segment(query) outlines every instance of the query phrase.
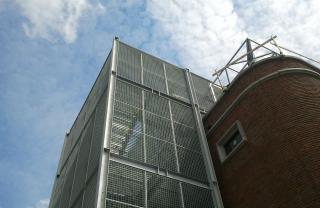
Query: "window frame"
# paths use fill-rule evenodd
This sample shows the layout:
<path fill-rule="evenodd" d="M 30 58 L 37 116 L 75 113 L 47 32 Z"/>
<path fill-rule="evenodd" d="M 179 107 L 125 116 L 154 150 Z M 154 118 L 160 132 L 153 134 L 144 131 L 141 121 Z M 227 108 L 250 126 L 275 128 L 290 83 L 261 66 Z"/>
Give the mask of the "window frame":
<path fill-rule="evenodd" d="M 232 156 L 236 152 L 241 148 L 247 139 L 243 128 L 239 120 L 236 120 L 232 125 L 226 132 L 218 141 L 216 144 L 217 152 L 219 156 L 220 162 L 223 163 Z M 241 141 L 227 154 L 225 148 L 226 143 L 228 143 L 233 137 L 238 131 L 241 137 Z"/>

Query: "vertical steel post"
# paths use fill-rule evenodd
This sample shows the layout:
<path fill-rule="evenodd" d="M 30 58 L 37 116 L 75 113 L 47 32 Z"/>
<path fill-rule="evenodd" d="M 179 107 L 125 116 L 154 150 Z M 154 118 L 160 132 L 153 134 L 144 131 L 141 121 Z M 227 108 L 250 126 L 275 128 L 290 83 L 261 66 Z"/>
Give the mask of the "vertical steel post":
<path fill-rule="evenodd" d="M 199 108 L 199 104 L 197 100 L 193 83 L 189 70 L 187 70 L 189 69 L 185 70 L 185 74 L 191 100 L 192 107 L 193 109 L 194 117 L 196 121 L 197 130 L 200 141 L 201 150 L 204 157 L 204 161 L 208 178 L 209 180 L 209 185 L 212 190 L 211 192 L 212 194 L 213 200 L 214 198 L 215 207 L 220 208 L 224 208 L 220 192 L 215 173 L 214 167 L 212 161 L 210 152 L 207 141 L 206 135 L 203 126 Z"/>
<path fill-rule="evenodd" d="M 105 208 L 106 204 L 106 197 L 107 175 L 109 162 L 110 150 L 110 144 L 112 125 L 113 107 L 114 95 L 116 79 L 117 64 L 118 46 L 118 39 L 116 36 L 113 41 L 112 52 L 111 68 L 109 72 L 109 79 L 107 91 L 107 97 L 105 117 L 105 123 L 103 140 L 103 144 L 101 150 L 100 162 L 99 167 L 97 188 L 96 207 L 99 208 Z"/>
<path fill-rule="evenodd" d="M 143 149 L 144 159 L 144 163 L 147 163 L 147 158 L 146 147 L 147 149 L 146 142 L 146 135 L 145 118 L 145 104 L 144 106 L 145 100 L 145 93 L 143 89 L 141 89 L 142 91 L 142 114 L 143 132 Z M 144 203 L 146 208 L 148 205 L 148 196 L 147 179 L 147 173 L 144 169 Z M 140 52 L 141 76 L 141 82 L 142 86 L 144 83 L 143 79 L 144 75 L 143 58 L 142 52 L 141 54 Z"/>

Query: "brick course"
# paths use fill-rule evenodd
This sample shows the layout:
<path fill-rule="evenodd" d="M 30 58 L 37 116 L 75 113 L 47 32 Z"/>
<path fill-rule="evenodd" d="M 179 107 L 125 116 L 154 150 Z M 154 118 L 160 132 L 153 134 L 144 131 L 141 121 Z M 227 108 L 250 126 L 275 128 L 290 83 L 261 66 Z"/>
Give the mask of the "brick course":
<path fill-rule="evenodd" d="M 280 207 L 301 208 L 320 208 L 320 80 L 307 74 L 286 74 L 266 81 L 249 91 L 221 122 L 208 137 L 208 141 L 225 208 L 276 208 Z M 311 69 L 319 73 L 318 69 L 299 59 L 288 57 L 279 57 L 266 60 L 256 64 L 244 72 L 238 78 L 204 119 L 204 124 L 206 131 L 216 122 L 226 109 L 248 85 L 262 77 L 284 68 L 306 68 Z M 222 165 L 217 154 L 216 143 L 236 120 L 240 121 L 248 140 L 229 158 Z"/>

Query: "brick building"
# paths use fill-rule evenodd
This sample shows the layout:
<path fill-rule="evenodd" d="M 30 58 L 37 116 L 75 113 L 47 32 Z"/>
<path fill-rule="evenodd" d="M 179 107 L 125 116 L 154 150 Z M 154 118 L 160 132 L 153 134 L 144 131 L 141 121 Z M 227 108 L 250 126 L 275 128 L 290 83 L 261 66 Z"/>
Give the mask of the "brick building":
<path fill-rule="evenodd" d="M 236 77 L 203 120 L 210 150 L 225 208 L 273 208 L 277 207 L 312 208 L 320 207 L 320 81 L 320 70 L 301 59 L 287 56 L 275 56 L 254 63 Z"/>

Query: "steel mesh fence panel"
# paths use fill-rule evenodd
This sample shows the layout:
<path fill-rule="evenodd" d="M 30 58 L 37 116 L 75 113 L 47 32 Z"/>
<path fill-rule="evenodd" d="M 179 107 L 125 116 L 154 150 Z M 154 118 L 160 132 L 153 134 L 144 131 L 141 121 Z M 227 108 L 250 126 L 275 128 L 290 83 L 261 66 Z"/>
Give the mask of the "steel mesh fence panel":
<path fill-rule="evenodd" d="M 146 135 L 150 136 L 163 140 L 170 142 L 173 142 L 173 135 L 170 120 L 166 118 L 158 116 L 147 111 L 145 113 L 145 121 Z"/>
<path fill-rule="evenodd" d="M 106 90 L 101 97 L 101 98 L 98 103 L 95 110 L 95 117 L 93 131 L 90 154 L 89 158 L 88 171 L 87 175 L 90 177 L 99 165 L 99 160 L 100 158 L 102 141 L 104 130 L 105 119 L 106 101 L 107 97 L 106 94 Z"/>
<path fill-rule="evenodd" d="M 213 96 L 212 94 L 209 86 L 210 82 L 207 80 L 196 75 L 192 74 L 191 73 L 191 77 L 193 82 L 194 88 L 198 102 L 199 106 L 203 109 L 207 111 L 212 107 L 214 103 Z"/>
<path fill-rule="evenodd" d="M 186 80 L 184 70 L 178 68 L 170 64 L 165 64 L 166 75 L 168 84 L 169 94 L 176 98 L 180 99 L 186 102 L 190 103 L 189 95 Z"/>
<path fill-rule="evenodd" d="M 112 125 L 111 151 L 111 153 L 123 156 L 128 157 L 132 159 L 144 162 L 143 153 L 143 138 L 142 115 L 142 110 L 120 102 L 116 100 L 114 104 L 114 109 Z"/>
<path fill-rule="evenodd" d="M 146 155 L 147 163 L 158 167 L 159 168 L 167 170 L 174 172 L 177 172 L 176 162 L 174 144 L 167 141 L 156 138 L 150 136 L 146 136 Z"/>
<path fill-rule="evenodd" d="M 82 208 L 83 193 L 80 194 L 80 195 L 72 205 L 71 208 Z"/>
<path fill-rule="evenodd" d="M 169 109 L 169 104 L 168 99 L 162 97 L 153 93 L 145 91 L 145 96 L 144 109 L 149 112 L 168 119 L 170 118 Z"/>
<path fill-rule="evenodd" d="M 166 86 L 163 65 L 161 61 L 155 58 L 145 54 L 143 54 L 143 84 L 149 87 L 158 91 L 166 93 Z"/>
<path fill-rule="evenodd" d="M 122 102 L 137 108 L 142 109 L 142 93 L 141 89 L 123 81 L 117 79 L 116 84 L 115 96 L 115 100 Z"/>
<path fill-rule="evenodd" d="M 182 104 L 177 103 L 172 101 L 171 104 L 172 110 L 172 114 L 174 122 L 183 124 L 192 128 L 195 128 L 196 126 L 192 108 L 189 107 Z"/>
<path fill-rule="evenodd" d="M 124 82 L 117 80 L 113 115 L 112 126 L 111 153 L 130 158 L 131 159 L 143 162 L 144 161 L 143 138 L 143 132 L 142 109 L 142 90 Z"/>
<path fill-rule="evenodd" d="M 68 137 L 65 150 L 64 150 L 61 162 L 61 164 L 64 164 L 68 156 L 70 155 L 73 148 L 78 142 L 80 138 L 80 135 L 89 119 L 92 115 L 97 105 L 97 104 L 101 97 L 107 86 L 109 77 L 108 74 L 110 68 L 111 62 L 111 60 L 110 53 L 105 64 L 100 72 L 98 77 L 95 82 L 91 90 L 76 119 L 73 124 Z"/>
<path fill-rule="evenodd" d="M 71 204 L 73 204 L 75 200 L 83 189 L 85 184 L 86 178 L 87 168 L 89 155 L 90 151 L 92 135 L 93 127 L 93 119 L 94 117 L 92 116 L 84 130 L 81 136 L 81 145 L 79 151 L 76 169 L 76 172 L 73 184 L 72 192 L 71 197 Z"/>
<path fill-rule="evenodd" d="M 202 154 L 194 151 L 191 151 L 182 147 L 177 147 L 180 170 L 181 174 L 182 174 L 188 177 L 205 182 L 209 181 L 208 180 L 207 178 L 206 171 Z"/>
<path fill-rule="evenodd" d="M 96 171 L 90 179 L 89 177 L 87 184 L 84 194 L 84 196 L 82 208 L 90 208 L 94 207 L 96 193 L 97 181 L 97 176 L 98 171 Z"/>
<path fill-rule="evenodd" d="M 97 171 L 95 172 L 94 172 L 92 177 L 88 178 L 88 180 L 86 188 L 84 193 L 83 202 L 82 208 L 90 208 L 94 207 L 95 203 L 96 191 L 98 175 L 98 171 Z"/>
<path fill-rule="evenodd" d="M 174 125 L 175 135 L 176 143 L 177 145 L 187 149 L 201 153 L 201 149 L 198 134 L 196 130 L 196 129 L 188 127 L 188 126 L 178 123 L 175 122 Z"/>
<path fill-rule="evenodd" d="M 65 181 L 67 168 L 66 169 L 66 165 L 60 172 L 60 176 L 57 178 L 56 179 L 56 186 L 53 191 L 53 193 L 50 200 L 50 207 L 57 208 L 60 206 L 61 196 L 61 195 L 63 191 L 63 186 Z"/>
<path fill-rule="evenodd" d="M 157 175 L 158 174 L 147 173 L 147 188 L 148 192 L 147 194 L 148 208 L 177 208 L 182 207 L 179 191 L 179 182 L 172 179 L 170 179 L 166 177 Z"/>
<path fill-rule="evenodd" d="M 70 167 L 66 177 L 66 179 L 65 183 L 63 187 L 63 191 L 61 197 L 61 201 L 60 208 L 68 208 L 72 187 L 74 175 L 76 164 L 76 160 L 75 160 Z"/>
<path fill-rule="evenodd" d="M 184 207 L 187 208 L 212 208 L 216 207 L 214 205 L 213 199 L 211 194 L 211 190 L 199 187 L 189 184 L 186 183 L 182 183 L 182 188 L 184 199 Z"/>
<path fill-rule="evenodd" d="M 121 202 L 117 204 L 125 204 L 133 206 L 144 207 L 144 190 L 145 192 L 144 185 L 144 171 L 125 165 L 112 161 L 110 161 L 108 178 L 107 195 L 107 208 L 109 204 L 114 206 L 116 202 Z"/>
<path fill-rule="evenodd" d="M 122 43 L 119 44 L 118 61 L 117 72 L 120 76 L 138 83 L 141 83 L 141 53 L 137 50 L 133 48 Z"/>

